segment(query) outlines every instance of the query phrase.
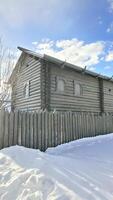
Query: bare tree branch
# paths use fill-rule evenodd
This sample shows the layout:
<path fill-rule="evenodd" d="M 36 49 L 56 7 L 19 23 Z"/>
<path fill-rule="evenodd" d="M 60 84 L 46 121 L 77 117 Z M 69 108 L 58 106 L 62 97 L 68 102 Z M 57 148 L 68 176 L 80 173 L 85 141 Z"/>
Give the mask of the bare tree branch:
<path fill-rule="evenodd" d="M 2 106 L 3 107 L 7 107 L 11 105 L 11 89 L 9 84 L 8 86 L 8 80 L 11 73 L 14 67 L 16 56 L 16 55 L 13 50 L 9 48 L 4 45 L 3 40 L 4 39 L 0 38 L 0 110 Z"/>

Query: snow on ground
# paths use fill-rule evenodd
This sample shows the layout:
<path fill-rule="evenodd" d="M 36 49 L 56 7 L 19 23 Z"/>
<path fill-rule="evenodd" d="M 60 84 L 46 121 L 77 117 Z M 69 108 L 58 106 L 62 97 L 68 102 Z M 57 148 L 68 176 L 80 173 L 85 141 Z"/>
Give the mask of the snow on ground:
<path fill-rule="evenodd" d="M 83 139 L 59 146 L 55 148 L 48 149 L 45 153 L 39 151 L 17 146 L 12 147 L 4 149 L 0 151 L 0 200 L 113 200 L 113 134 L 109 134 L 109 135 L 92 138 Z"/>

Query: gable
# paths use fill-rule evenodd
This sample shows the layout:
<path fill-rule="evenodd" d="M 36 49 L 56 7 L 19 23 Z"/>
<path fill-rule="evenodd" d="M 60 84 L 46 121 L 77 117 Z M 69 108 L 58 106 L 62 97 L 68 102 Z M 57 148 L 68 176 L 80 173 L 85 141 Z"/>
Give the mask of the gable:
<path fill-rule="evenodd" d="M 27 110 L 39 109 L 41 106 L 41 89 L 40 91 L 41 85 L 40 87 L 41 81 L 41 64 L 39 61 L 32 57 L 26 54 L 24 54 L 24 57 L 20 57 L 24 59 L 19 60 L 18 64 L 15 69 L 15 75 L 13 75 L 13 78 L 11 83 L 12 87 L 12 100 L 14 109 Z"/>

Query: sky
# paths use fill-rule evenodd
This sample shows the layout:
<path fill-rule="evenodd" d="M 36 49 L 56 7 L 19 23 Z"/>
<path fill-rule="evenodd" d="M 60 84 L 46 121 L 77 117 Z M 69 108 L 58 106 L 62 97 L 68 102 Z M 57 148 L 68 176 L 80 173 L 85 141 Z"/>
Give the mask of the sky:
<path fill-rule="evenodd" d="M 5 42 L 8 47 L 16 49 L 18 45 L 19 46 L 25 47 L 43 54 L 44 53 L 51 55 L 63 60 L 74 64 L 83 67 L 87 66 L 87 69 L 89 69 L 105 75 L 112 76 L 113 74 L 113 0 L 47 0 L 0 0 L 0 36 L 3 37 Z"/>

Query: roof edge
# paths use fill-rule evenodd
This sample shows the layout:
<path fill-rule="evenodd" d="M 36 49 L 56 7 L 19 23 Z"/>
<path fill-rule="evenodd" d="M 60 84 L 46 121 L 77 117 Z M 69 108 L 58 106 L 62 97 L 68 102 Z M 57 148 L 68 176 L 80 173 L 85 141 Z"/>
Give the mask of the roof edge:
<path fill-rule="evenodd" d="M 37 57 L 42 58 L 45 56 L 43 55 L 38 53 L 25 48 L 19 46 L 16 48 L 23 52 Z"/>
<path fill-rule="evenodd" d="M 86 74 L 90 76 L 92 76 L 96 78 L 101 78 L 105 80 L 107 80 L 113 82 L 113 78 L 111 77 L 105 76 L 100 74 L 86 69 L 86 67 L 84 68 L 77 66 L 73 64 L 69 63 L 65 61 L 63 61 L 57 58 L 50 56 L 46 54 L 42 54 L 44 55 L 35 52 L 31 50 L 18 46 L 17 48 L 21 51 L 32 56 L 42 59 L 46 61 L 61 65 L 65 64 L 64 65 L 64 66 L 74 69 L 74 70 L 79 72 L 82 73 Z M 13 71 L 12 73 L 9 79 L 10 81 L 12 76 L 13 76 L 13 75 Z M 20 56 L 15 66 L 16 67 L 18 62 L 19 62 Z M 14 72 L 15 68 L 13 70 Z"/>

